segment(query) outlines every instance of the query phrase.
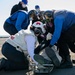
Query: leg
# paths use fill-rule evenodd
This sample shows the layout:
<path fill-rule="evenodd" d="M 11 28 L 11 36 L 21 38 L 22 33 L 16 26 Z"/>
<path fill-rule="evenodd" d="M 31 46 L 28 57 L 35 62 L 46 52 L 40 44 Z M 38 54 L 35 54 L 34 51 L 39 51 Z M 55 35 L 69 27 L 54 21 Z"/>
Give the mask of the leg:
<path fill-rule="evenodd" d="M 59 40 L 58 43 L 59 53 L 62 58 L 63 59 L 60 67 L 63 68 L 71 68 L 73 66 L 70 58 L 69 48 L 67 42 L 67 37 L 66 37 L 62 35 Z"/>
<path fill-rule="evenodd" d="M 23 62 L 24 63 L 14 62 L 13 61 L 3 58 L 1 58 L 0 61 L 1 62 L 0 65 L 0 70 L 10 71 L 21 70 L 27 70 L 28 69 L 28 65 Z"/>
<path fill-rule="evenodd" d="M 75 43 L 74 45 L 75 42 L 68 42 L 68 45 L 70 49 L 74 54 L 75 52 Z"/>
<path fill-rule="evenodd" d="M 3 65 L 4 69 L 10 70 L 8 69 L 13 70 L 17 70 L 24 69 L 28 69 L 28 67 L 29 63 L 27 59 L 24 55 L 24 54 L 16 50 L 15 47 L 14 47 L 7 43 L 4 43 L 2 47 L 2 54 L 8 59 L 6 60 L 7 59 L 2 60 L 2 62 L 5 61 L 4 66 Z"/>
<path fill-rule="evenodd" d="M 59 39 L 58 44 L 59 55 L 64 59 L 66 59 L 64 58 L 70 54 L 69 51 L 68 45 L 61 39 Z"/>
<path fill-rule="evenodd" d="M 73 25 L 68 29 L 64 35 L 65 35 L 65 40 L 67 43 L 71 51 L 75 53 L 75 24 Z"/>

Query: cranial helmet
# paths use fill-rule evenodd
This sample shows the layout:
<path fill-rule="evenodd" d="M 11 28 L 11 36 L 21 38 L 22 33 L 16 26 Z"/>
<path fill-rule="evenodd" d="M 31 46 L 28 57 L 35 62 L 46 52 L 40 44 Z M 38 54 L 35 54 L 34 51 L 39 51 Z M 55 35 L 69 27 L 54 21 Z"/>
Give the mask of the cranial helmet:
<path fill-rule="evenodd" d="M 35 9 L 39 9 L 41 7 L 39 5 L 35 5 Z"/>
<path fill-rule="evenodd" d="M 44 12 L 44 16 L 45 15 L 48 17 L 52 17 L 53 15 L 53 11 L 48 10 Z"/>
<path fill-rule="evenodd" d="M 37 31 L 34 33 L 41 33 L 39 32 L 45 33 L 46 31 L 44 27 L 45 26 L 42 22 L 38 21 L 34 22 L 32 26 L 36 28 L 35 29 L 37 28 L 38 29 L 34 31 Z"/>

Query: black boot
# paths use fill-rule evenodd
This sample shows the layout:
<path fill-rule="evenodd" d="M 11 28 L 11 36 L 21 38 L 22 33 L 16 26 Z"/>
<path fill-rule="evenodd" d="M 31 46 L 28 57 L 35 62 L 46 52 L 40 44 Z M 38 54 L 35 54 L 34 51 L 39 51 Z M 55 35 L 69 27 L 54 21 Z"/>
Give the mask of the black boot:
<path fill-rule="evenodd" d="M 73 66 L 72 62 L 70 58 L 70 56 L 66 56 L 66 58 L 62 60 L 62 62 L 59 68 L 72 68 Z"/>
<path fill-rule="evenodd" d="M 52 61 L 50 61 L 46 59 L 42 56 L 37 54 L 35 54 L 34 56 L 35 62 L 36 60 L 39 64 L 43 65 L 44 64 L 52 64 Z"/>
<path fill-rule="evenodd" d="M 0 61 L 0 71 L 3 70 L 4 70 L 4 68 L 5 58 L 1 58 Z"/>
<path fill-rule="evenodd" d="M 52 61 L 55 66 L 55 67 L 59 67 L 61 63 L 55 53 L 53 49 L 49 47 L 46 47 L 45 51 L 47 55 Z"/>

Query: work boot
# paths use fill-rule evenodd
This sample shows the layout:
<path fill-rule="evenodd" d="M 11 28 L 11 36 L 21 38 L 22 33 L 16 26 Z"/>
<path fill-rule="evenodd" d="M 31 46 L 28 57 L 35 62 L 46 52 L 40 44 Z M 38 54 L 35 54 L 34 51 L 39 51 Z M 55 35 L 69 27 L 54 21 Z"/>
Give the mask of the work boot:
<path fill-rule="evenodd" d="M 54 51 L 54 50 L 49 47 L 48 46 L 45 50 L 45 51 L 47 55 L 52 61 L 55 66 L 55 67 L 59 67 L 61 62 L 59 60 Z"/>
<path fill-rule="evenodd" d="M 52 64 L 52 62 L 46 59 L 42 56 L 37 54 L 36 55 L 35 53 L 34 58 L 38 63 L 42 65 L 45 64 Z"/>
<path fill-rule="evenodd" d="M 0 71 L 4 69 L 3 68 L 5 61 L 4 60 L 6 59 L 2 58 L 0 60 Z"/>
<path fill-rule="evenodd" d="M 67 56 L 64 61 L 63 60 L 59 68 L 72 68 L 73 66 L 72 62 L 70 58 L 70 56 Z"/>

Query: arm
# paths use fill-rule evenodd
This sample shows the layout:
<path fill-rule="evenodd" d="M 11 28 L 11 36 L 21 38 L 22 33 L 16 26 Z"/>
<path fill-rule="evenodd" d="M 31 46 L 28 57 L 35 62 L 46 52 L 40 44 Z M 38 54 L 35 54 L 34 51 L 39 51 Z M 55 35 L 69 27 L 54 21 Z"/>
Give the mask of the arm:
<path fill-rule="evenodd" d="M 48 46 L 49 46 L 50 40 L 44 40 L 35 48 L 34 52 L 35 54 L 39 54 L 42 50 Z"/>
<path fill-rule="evenodd" d="M 22 29 L 21 26 L 23 23 L 25 19 L 26 18 L 24 13 L 23 12 L 19 12 L 18 15 L 15 26 L 18 31 L 20 31 Z"/>
<path fill-rule="evenodd" d="M 58 40 L 60 37 L 62 30 L 62 29 L 64 18 L 63 16 L 58 16 L 54 21 L 55 28 L 54 31 L 52 38 L 50 42 L 50 45 L 54 45 Z"/>
<path fill-rule="evenodd" d="M 27 35 L 25 38 L 26 44 L 27 42 L 27 47 L 28 53 L 34 62 L 37 63 L 34 59 L 33 57 L 34 55 L 35 41 L 35 37 L 31 36 L 32 35 Z"/>

